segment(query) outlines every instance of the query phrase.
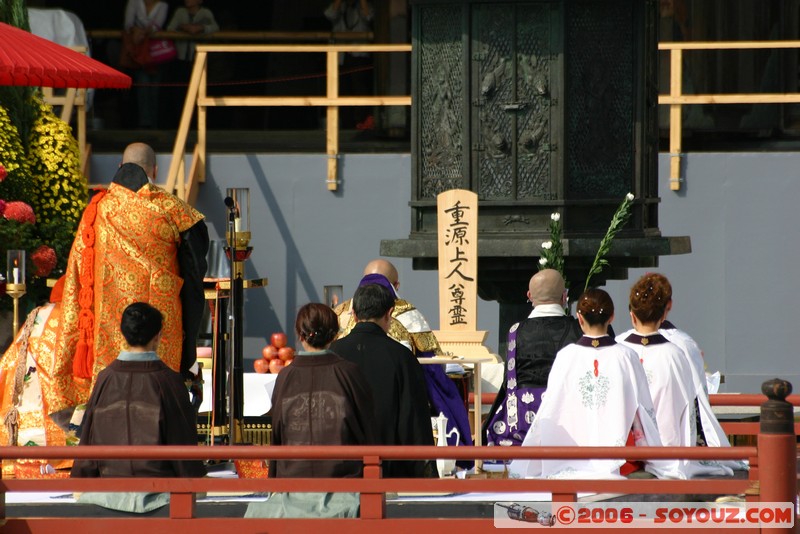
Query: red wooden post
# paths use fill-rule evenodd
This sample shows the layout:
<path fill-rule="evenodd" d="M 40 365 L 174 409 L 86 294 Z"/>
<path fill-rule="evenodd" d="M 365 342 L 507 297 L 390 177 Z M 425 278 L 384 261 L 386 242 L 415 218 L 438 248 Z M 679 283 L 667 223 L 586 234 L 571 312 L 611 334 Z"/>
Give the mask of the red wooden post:
<path fill-rule="evenodd" d="M 797 496 L 797 445 L 794 427 L 793 406 L 784 399 L 791 393 L 792 387 L 788 381 L 773 379 L 762 384 L 762 392 L 770 399 L 761 405 L 760 428 L 758 439 L 760 502 L 786 502 L 795 503 Z M 784 529 L 776 528 L 764 528 L 761 532 L 794 532 L 792 527 Z"/>
<path fill-rule="evenodd" d="M 386 514 L 385 505 L 385 495 L 382 493 L 370 493 L 362 492 L 360 496 L 360 519 L 384 519 Z M 381 479 L 381 459 L 377 456 L 364 456 L 363 478 L 368 479 Z"/>
<path fill-rule="evenodd" d="M 0 489 L 0 528 L 6 524 L 6 492 L 2 489 Z M 4 473 L 2 468 L 5 461 L 0 457 L 0 478 L 3 478 Z"/>
<path fill-rule="evenodd" d="M 6 522 L 6 500 L 5 502 L 6 492 L 4 491 L 0 491 L 0 527 L 4 526 Z M 0 459 L 0 466 L 2 462 Z"/>
<path fill-rule="evenodd" d="M 754 481 L 759 481 L 759 467 L 758 456 L 754 456 L 749 458 L 748 459 L 750 469 L 748 475 L 749 480 Z"/>
<path fill-rule="evenodd" d="M 755 503 L 759 502 L 759 470 L 758 455 L 748 458 L 748 462 L 749 468 L 748 477 L 752 484 L 745 492 L 745 500 L 749 503 Z"/>
<path fill-rule="evenodd" d="M 193 493 L 182 493 L 172 492 L 170 495 L 170 519 L 190 519 L 194 518 L 196 495 Z"/>

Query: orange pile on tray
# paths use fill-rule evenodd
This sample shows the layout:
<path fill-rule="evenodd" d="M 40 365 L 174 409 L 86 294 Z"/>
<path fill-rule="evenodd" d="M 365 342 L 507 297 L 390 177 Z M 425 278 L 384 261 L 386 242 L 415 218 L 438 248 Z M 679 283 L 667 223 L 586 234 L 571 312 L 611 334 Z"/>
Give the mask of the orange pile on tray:
<path fill-rule="evenodd" d="M 281 332 L 276 332 L 271 335 L 270 340 L 270 344 L 265 346 L 262 350 L 262 358 L 256 359 L 254 363 L 254 368 L 257 373 L 279 373 L 281 369 L 291 364 L 294 358 L 295 350 L 291 347 L 286 346 L 288 340 L 286 334 Z"/>

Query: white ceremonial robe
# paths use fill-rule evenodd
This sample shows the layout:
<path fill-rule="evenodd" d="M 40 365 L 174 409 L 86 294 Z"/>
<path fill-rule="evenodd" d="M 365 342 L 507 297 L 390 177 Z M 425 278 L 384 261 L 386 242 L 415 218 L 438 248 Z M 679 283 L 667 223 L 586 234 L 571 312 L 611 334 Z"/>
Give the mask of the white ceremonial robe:
<path fill-rule="evenodd" d="M 691 366 L 692 370 L 695 375 L 695 380 L 698 381 L 701 388 L 707 396 L 707 387 L 705 375 L 705 364 L 701 350 L 698 344 L 685 332 L 676 328 L 662 328 L 658 330 L 666 339 L 680 348 L 683 352 Z M 632 329 L 629 333 L 633 333 Z"/>
<path fill-rule="evenodd" d="M 698 396 L 696 374 L 684 352 L 676 345 L 666 340 L 664 336 L 657 333 L 650 336 L 645 336 L 632 330 L 616 337 L 617 341 L 633 349 L 638 355 L 645 370 L 656 414 L 662 445 L 667 446 L 695 446 L 697 442 L 695 399 Z M 667 472 L 670 478 L 688 479 L 700 475 L 732 475 L 732 469 L 716 461 L 673 460 L 664 463 L 671 465 Z M 660 339 L 665 342 L 654 341 L 645 345 L 640 343 L 626 341 L 633 335 L 655 340 Z"/>
<path fill-rule="evenodd" d="M 671 328 L 662 327 L 658 332 L 681 349 L 691 365 L 701 424 L 707 446 L 714 447 L 730 447 L 730 442 L 726 434 L 720 425 L 713 411 L 709 401 L 703 354 L 698 344 L 688 333 L 677 328 L 670 324 Z M 748 464 L 744 461 L 729 460 L 719 462 L 735 470 L 748 470 Z"/>
<path fill-rule="evenodd" d="M 705 365 L 700 347 L 688 333 L 676 328 L 662 328 L 659 331 L 666 339 L 680 348 L 686 357 L 692 371 L 692 376 L 699 412 L 702 429 L 706 444 L 710 447 L 730 447 L 730 442 L 726 434 L 719 423 L 710 404 L 707 390 L 705 374 Z M 745 470 L 749 468 L 747 462 L 734 460 L 719 461 L 720 464 L 735 470 Z M 623 339 L 636 332 L 632 329 L 619 335 L 617 339 Z"/>
<path fill-rule="evenodd" d="M 624 446 L 636 419 L 638 431 L 634 433 L 637 446 L 661 446 L 653 407 L 644 370 L 635 353 L 620 343 L 596 348 L 572 344 L 559 351 L 553 364 L 542 404 L 521 446 Z M 508 466 L 511 478 L 556 478 L 605 479 L 622 478 L 618 469 L 625 463 L 625 459 L 599 460 L 515 460 Z M 664 474 L 659 462 L 648 462 L 645 469 L 659 477 Z"/>

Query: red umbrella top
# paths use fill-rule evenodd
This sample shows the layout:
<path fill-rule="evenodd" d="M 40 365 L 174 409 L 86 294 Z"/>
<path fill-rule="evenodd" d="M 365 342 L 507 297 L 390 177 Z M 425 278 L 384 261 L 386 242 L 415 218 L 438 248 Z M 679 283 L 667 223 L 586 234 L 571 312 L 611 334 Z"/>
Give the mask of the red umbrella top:
<path fill-rule="evenodd" d="M 98 61 L 60 45 L 8 24 L 0 23 L 0 85 L 44 87 L 105 88 L 128 88 L 132 85 L 130 77 Z"/>

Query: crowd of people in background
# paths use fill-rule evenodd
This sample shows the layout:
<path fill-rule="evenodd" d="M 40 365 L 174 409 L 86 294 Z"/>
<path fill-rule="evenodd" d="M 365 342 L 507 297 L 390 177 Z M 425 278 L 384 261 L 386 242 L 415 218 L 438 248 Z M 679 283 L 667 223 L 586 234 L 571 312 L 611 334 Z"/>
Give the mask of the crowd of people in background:
<path fill-rule="evenodd" d="M 112 10 L 103 5 L 92 11 L 92 2 L 60 2 L 57 8 L 35 9 L 38 34 L 66 46 L 85 46 L 93 58 L 131 76 L 133 82 L 130 91 L 93 91 L 89 98 L 90 130 L 174 130 L 179 126 L 192 70 L 197 44 L 246 44 L 407 42 L 411 36 L 396 35 L 398 31 L 408 34 L 408 13 L 398 12 L 396 6 L 379 4 L 377 8 L 368 0 L 338 0 L 315 5 L 304 3 L 265 7 L 245 0 L 234 4 L 211 0 L 128 0 Z M 209 95 L 267 95 L 271 96 L 324 95 L 326 91 L 326 66 L 323 54 L 264 54 L 216 52 L 209 54 L 206 69 Z M 277 107 L 258 109 L 210 109 L 207 118 L 209 129 L 280 129 L 303 130 L 324 128 L 326 117 L 324 110 L 316 107 L 294 107 L 287 109 Z M 340 55 L 339 96 L 373 95 L 377 86 L 375 54 L 349 51 Z M 342 106 L 339 111 L 341 130 L 374 130 L 377 126 L 373 107 L 368 106 Z M 65 19 L 75 26 L 73 39 L 66 40 Z M 395 94 L 408 80 L 391 81 L 390 94 Z M 393 18 L 391 36 L 385 35 L 386 17 Z M 356 39 L 346 38 L 345 33 L 359 33 Z M 45 20 L 49 31 L 42 33 Z"/>
<path fill-rule="evenodd" d="M 125 10 L 120 66 L 129 70 L 133 78 L 136 97 L 137 127 L 143 129 L 154 129 L 160 126 L 159 92 L 163 81 L 184 85 L 189 81 L 190 66 L 194 56 L 195 44 L 189 40 L 174 41 L 155 38 L 153 34 L 163 30 L 183 32 L 190 35 L 207 34 L 218 31 L 219 27 L 211 11 L 202 6 L 203 0 L 184 0 L 184 5 L 173 12 L 167 25 L 169 7 L 166 2 L 159 0 L 128 0 Z M 171 118 L 175 116 L 174 110 L 183 108 L 181 96 L 185 91 L 170 91 L 166 93 L 169 97 L 164 112 Z"/>
<path fill-rule="evenodd" d="M 183 0 L 183 6 L 175 8 L 162 0 L 128 0 L 125 6 L 121 48 L 118 52 L 115 44 L 110 47 L 105 61 L 128 72 L 133 77 L 133 87 L 124 110 L 128 116 L 122 118 L 132 127 L 140 129 L 174 129 L 178 123 L 191 73 L 197 43 L 191 37 L 220 32 L 221 26 L 211 9 L 203 5 L 203 0 Z M 371 3 L 366 0 L 335 0 L 318 16 L 329 23 L 332 32 L 370 32 L 375 12 Z M 373 93 L 373 59 L 370 53 L 353 52 L 340 55 L 340 95 L 368 95 Z M 341 109 L 340 123 L 343 128 L 367 130 L 375 127 L 374 118 L 370 108 L 349 106 Z M 248 60 L 247 65 L 249 83 L 253 87 L 261 85 L 269 77 L 258 59 L 255 63 Z M 217 75 L 226 72 L 229 76 L 231 65 L 242 58 L 229 56 L 227 68 L 219 68 L 221 63 L 215 55 L 209 65 L 214 83 L 225 83 Z M 176 39 L 164 39 L 155 35 L 159 31 L 182 32 L 187 36 Z M 308 63 L 305 69 L 317 69 L 314 63 Z M 238 82 L 226 90 L 236 91 Z M 265 26 L 264 31 L 276 30 Z M 228 30 L 237 28 L 228 24 Z M 309 71 L 305 73 L 306 77 L 313 74 Z M 293 58 L 294 62 L 306 60 Z M 299 114 L 304 110 L 293 110 Z"/>

